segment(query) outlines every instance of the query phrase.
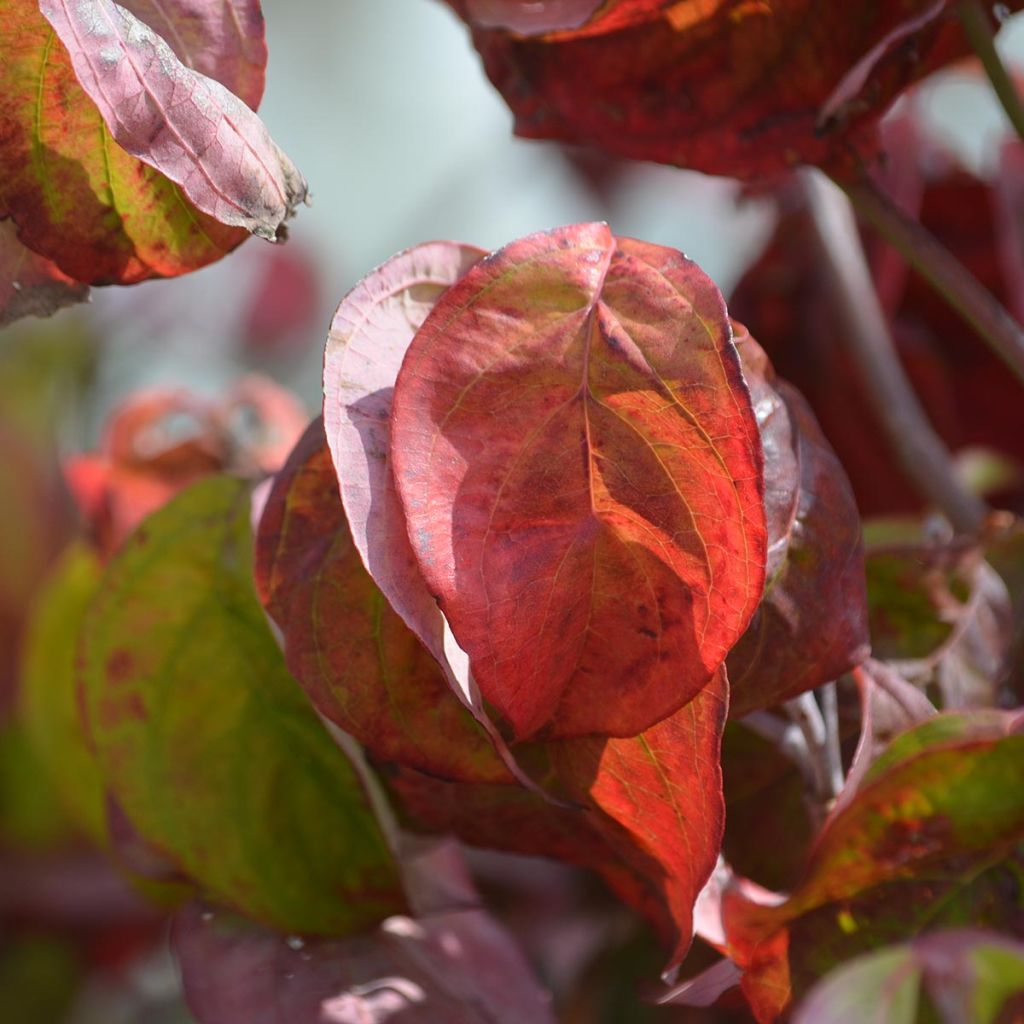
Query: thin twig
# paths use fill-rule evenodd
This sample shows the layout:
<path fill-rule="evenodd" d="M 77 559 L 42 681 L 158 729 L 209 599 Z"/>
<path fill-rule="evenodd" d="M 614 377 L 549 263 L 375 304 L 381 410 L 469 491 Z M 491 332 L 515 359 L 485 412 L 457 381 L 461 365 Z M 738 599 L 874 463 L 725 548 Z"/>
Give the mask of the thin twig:
<path fill-rule="evenodd" d="M 818 773 L 804 735 L 797 725 L 791 722 L 786 722 L 765 711 L 755 711 L 740 719 L 741 723 L 772 744 L 798 768 L 808 788 L 814 788 L 817 784 Z"/>
<path fill-rule="evenodd" d="M 1024 104 L 995 46 L 995 35 L 990 17 L 983 4 L 975 0 L 962 0 L 958 6 L 958 14 L 967 39 L 981 62 L 1010 122 L 1018 136 L 1024 139 Z"/>
<path fill-rule="evenodd" d="M 844 330 L 838 331 L 863 378 L 866 394 L 905 473 L 921 494 L 940 509 L 958 532 L 978 532 L 987 512 L 986 505 L 963 485 L 956 475 L 949 452 L 932 427 L 896 355 L 889 329 L 872 281 L 850 205 L 836 188 L 814 171 L 806 171 L 803 179 L 808 203 L 835 298 L 844 320 Z"/>
<path fill-rule="evenodd" d="M 992 294 L 986 290 L 958 259 L 918 222 L 911 217 L 865 177 L 856 183 L 842 186 L 858 211 L 936 290 L 978 333 L 1020 381 L 1024 383 L 1024 329 Z"/>
<path fill-rule="evenodd" d="M 830 777 L 830 785 L 833 795 L 838 794 L 844 784 L 844 777 L 839 730 L 837 683 L 833 681 L 826 684 L 818 689 L 822 715 L 825 726 L 825 751 Z"/>
<path fill-rule="evenodd" d="M 830 773 L 826 754 L 826 727 L 819 707 L 812 692 L 808 691 L 784 703 L 783 708 L 803 734 L 811 759 L 814 777 L 814 795 L 819 803 L 825 804 L 835 796 L 831 783 Z"/>

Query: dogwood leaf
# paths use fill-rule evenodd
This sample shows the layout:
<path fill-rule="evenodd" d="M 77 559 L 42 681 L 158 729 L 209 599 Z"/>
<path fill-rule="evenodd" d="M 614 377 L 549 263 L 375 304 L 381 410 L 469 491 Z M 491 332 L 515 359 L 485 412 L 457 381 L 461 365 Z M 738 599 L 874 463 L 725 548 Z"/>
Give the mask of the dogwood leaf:
<path fill-rule="evenodd" d="M 405 899 L 394 863 L 355 769 L 328 735 L 285 666 L 252 588 L 248 488 L 238 481 L 218 476 L 195 484 L 149 518 L 110 563 L 86 619 L 78 656 L 83 705 L 105 783 L 137 834 L 215 898 L 275 927 L 310 934 L 340 934 L 368 926 L 405 907 Z"/>
<path fill-rule="evenodd" d="M 675 711 L 709 684 L 761 598 L 765 534 L 759 435 L 719 292 L 700 270 L 676 251 L 613 237 L 606 226 L 592 223 L 521 239 L 472 268 L 442 296 L 408 348 L 396 386 L 391 423 L 393 471 L 419 568 L 469 659 L 482 695 L 508 722 L 515 737 L 637 734 Z"/>

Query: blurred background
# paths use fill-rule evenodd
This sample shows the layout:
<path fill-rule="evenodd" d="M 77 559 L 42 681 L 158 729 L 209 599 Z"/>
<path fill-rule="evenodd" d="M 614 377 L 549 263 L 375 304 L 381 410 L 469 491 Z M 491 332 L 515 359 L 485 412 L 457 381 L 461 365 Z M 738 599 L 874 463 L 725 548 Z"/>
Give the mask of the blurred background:
<path fill-rule="evenodd" d="M 146 387 L 185 387 L 214 398 L 248 373 L 259 371 L 293 391 L 309 416 L 319 409 L 323 344 L 334 308 L 351 286 L 370 269 L 404 247 L 429 239 L 456 239 L 492 249 L 529 232 L 585 220 L 608 220 L 615 232 L 679 248 L 703 267 L 727 295 L 761 252 L 774 226 L 774 205 L 731 182 L 654 165 L 618 163 L 551 144 L 515 140 L 508 111 L 485 79 L 464 28 L 442 4 L 428 0 L 264 0 L 270 58 L 262 118 L 311 183 L 313 206 L 298 212 L 285 247 L 251 239 L 234 255 L 187 278 L 93 291 L 92 302 L 41 321 L 25 321 L 0 333 L 0 494 L 6 522 L 0 538 L 0 1021 L 22 1024 L 168 1024 L 186 1021 L 172 965 L 160 948 L 161 919 L 138 908 L 102 864 L 80 850 L 11 714 L 20 634 L 37 588 L 75 526 L 57 465 L 97 446 L 106 417 L 131 393 Z M 1003 117 L 983 81 L 969 69 L 951 71 L 929 87 L 923 101 L 929 123 L 977 174 L 992 173 Z M 565 879 L 534 873 L 537 907 L 557 901 Z M 1024 21 L 1007 24 L 999 42 L 1008 55 L 1024 58 Z M 59 936 L 48 915 L 69 915 Z"/>

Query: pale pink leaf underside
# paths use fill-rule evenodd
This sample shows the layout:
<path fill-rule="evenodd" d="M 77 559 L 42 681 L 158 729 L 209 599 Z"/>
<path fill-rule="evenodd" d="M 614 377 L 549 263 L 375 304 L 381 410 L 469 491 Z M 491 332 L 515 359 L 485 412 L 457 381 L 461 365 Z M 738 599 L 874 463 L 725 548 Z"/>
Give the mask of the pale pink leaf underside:
<path fill-rule="evenodd" d="M 196 207 L 227 225 L 243 228 L 268 239 L 276 239 L 283 224 L 307 195 L 306 183 L 290 159 L 274 143 L 262 122 L 245 103 L 220 83 L 184 66 L 162 37 L 129 12 L 108 0 L 40 0 L 40 8 L 69 52 L 77 79 L 97 107 L 116 142 L 129 153 L 161 172 L 177 184 Z"/>
<path fill-rule="evenodd" d="M 264 23 L 260 0 L 127 0 L 121 5 L 150 27 L 165 40 L 184 65 L 219 82 L 243 100 L 254 110 L 258 108 L 264 89 L 267 58 Z"/>

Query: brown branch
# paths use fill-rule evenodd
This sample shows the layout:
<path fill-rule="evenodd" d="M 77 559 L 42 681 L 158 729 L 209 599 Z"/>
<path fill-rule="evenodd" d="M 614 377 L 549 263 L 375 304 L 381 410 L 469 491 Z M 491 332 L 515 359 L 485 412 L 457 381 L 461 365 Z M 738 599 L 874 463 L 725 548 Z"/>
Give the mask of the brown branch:
<path fill-rule="evenodd" d="M 936 290 L 978 333 L 1020 381 L 1024 384 L 1024 329 L 992 294 L 986 290 L 958 259 L 918 222 L 911 217 L 865 177 L 856 183 L 842 185 L 860 215 L 874 227 Z"/>
<path fill-rule="evenodd" d="M 839 334 L 862 377 L 866 395 L 905 473 L 922 495 L 945 514 L 956 531 L 974 533 L 980 529 L 987 511 L 985 504 L 956 477 L 950 453 L 932 427 L 896 355 L 888 325 L 872 281 L 852 211 L 843 194 L 815 171 L 806 171 L 803 178 L 808 205 L 831 288 L 844 322 Z"/>

